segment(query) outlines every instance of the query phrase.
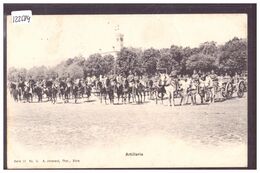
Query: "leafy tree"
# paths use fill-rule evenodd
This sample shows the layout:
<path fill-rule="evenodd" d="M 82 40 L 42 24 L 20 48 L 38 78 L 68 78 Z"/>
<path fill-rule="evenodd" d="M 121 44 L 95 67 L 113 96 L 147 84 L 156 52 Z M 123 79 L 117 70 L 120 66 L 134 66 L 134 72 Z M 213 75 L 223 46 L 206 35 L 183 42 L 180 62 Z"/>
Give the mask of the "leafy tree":
<path fill-rule="evenodd" d="M 76 64 L 82 67 L 84 66 L 85 58 L 84 57 L 80 55 L 81 56 L 77 56 L 73 58 L 73 64 Z"/>
<path fill-rule="evenodd" d="M 67 61 L 64 61 L 62 62 L 56 66 L 54 67 L 55 71 L 58 75 L 60 78 L 65 78 L 69 77 L 69 75 L 67 71 L 68 65 L 67 66 Z"/>
<path fill-rule="evenodd" d="M 216 68 L 215 59 L 213 56 L 207 55 L 201 53 L 192 55 L 187 59 L 186 64 L 187 72 L 191 73 L 194 69 L 197 70 L 205 71 L 209 71 Z"/>
<path fill-rule="evenodd" d="M 191 47 L 185 47 L 183 50 L 183 57 L 180 63 L 181 70 L 180 72 L 181 74 L 185 74 L 187 70 L 186 67 L 186 62 L 189 57 L 195 52 L 197 51 L 193 51 L 195 50 L 190 48 Z"/>
<path fill-rule="evenodd" d="M 103 73 L 105 74 L 109 74 L 114 73 L 115 61 L 115 59 L 113 55 L 105 55 L 102 59 L 102 65 Z"/>
<path fill-rule="evenodd" d="M 35 79 L 45 78 L 68 77 L 79 78 L 86 77 L 86 75 L 102 75 L 114 73 L 114 69 L 116 64 L 116 74 L 123 73 L 127 74 L 129 71 L 141 73 L 145 72 L 149 75 L 154 75 L 158 68 L 165 68 L 169 74 L 172 71 L 184 74 L 191 73 L 194 69 L 206 71 L 213 69 L 217 69 L 220 71 L 241 72 L 247 70 L 247 40 L 236 37 L 222 45 L 217 45 L 214 41 L 202 43 L 199 47 L 192 48 L 188 47 L 183 48 L 178 46 L 173 45 L 169 48 L 159 50 L 152 48 L 147 49 L 143 51 L 139 48 L 125 47 L 118 52 L 116 62 L 114 57 L 111 55 L 106 55 L 102 57 L 101 54 L 92 54 L 86 60 L 82 55 L 73 57 L 75 58 L 70 58 L 51 68 L 48 68 L 44 66 L 34 67 L 28 70 L 24 68 L 15 68 L 13 67 L 8 69 L 7 78 L 11 81 L 17 81 L 20 77 L 24 80 L 31 76 Z"/>
<path fill-rule="evenodd" d="M 130 71 L 141 71 L 142 69 L 140 68 L 141 58 L 141 51 L 137 49 L 131 48 L 124 48 L 118 53 L 117 62 L 117 67 L 118 73 L 128 73 Z"/>
<path fill-rule="evenodd" d="M 100 68 L 99 62 L 102 57 L 101 54 L 93 54 L 89 56 L 85 62 L 84 65 L 85 74 L 88 73 L 90 73 L 92 75 L 100 75 L 99 73 L 101 70 L 101 66 Z"/>
<path fill-rule="evenodd" d="M 74 65 L 74 63 L 72 64 L 67 68 L 67 72 L 71 78 L 77 79 L 78 78 L 83 78 L 84 76 L 84 74 L 83 67 L 75 63 Z"/>
<path fill-rule="evenodd" d="M 170 52 L 172 57 L 176 62 L 180 63 L 182 60 L 184 56 L 184 53 L 182 47 L 177 47 L 179 46 L 172 45 L 170 49 Z"/>
<path fill-rule="evenodd" d="M 212 41 L 211 42 L 207 42 L 200 44 L 199 48 L 198 48 L 200 53 L 207 55 L 215 56 L 217 52 L 218 48 L 216 42 Z"/>
<path fill-rule="evenodd" d="M 173 58 L 172 57 L 172 53 L 171 55 L 170 49 L 161 49 L 160 52 L 161 55 L 159 60 L 157 64 L 157 65 L 158 70 L 160 68 L 165 68 L 167 69 L 167 73 L 171 73 L 172 71 L 179 72 L 181 69 L 178 62 Z"/>
<path fill-rule="evenodd" d="M 19 71 L 17 68 L 13 67 L 12 67 L 8 69 L 7 78 L 9 81 L 18 81 Z"/>
<path fill-rule="evenodd" d="M 101 54 L 92 54 L 94 55 L 90 55 L 88 59 L 85 61 L 84 66 L 84 72 L 85 76 L 90 75 L 94 75 L 98 76 L 101 75 L 105 75 L 113 72 L 114 68 L 114 57 L 111 55 L 106 55 L 103 57 L 102 58 Z"/>
<path fill-rule="evenodd" d="M 47 77 L 48 70 L 47 67 L 43 66 L 39 66 L 41 67 L 32 67 L 32 68 L 28 70 L 27 77 L 28 78 L 30 76 L 35 80 L 43 79 Z"/>
<path fill-rule="evenodd" d="M 243 39 L 238 39 L 240 38 L 235 37 L 220 48 L 221 49 L 219 59 L 219 67 L 221 70 L 235 72 L 241 72 L 247 70 L 247 41 Z"/>
<path fill-rule="evenodd" d="M 68 58 L 70 59 L 67 59 L 66 64 L 66 66 L 68 66 L 72 64 L 73 63 L 73 59 L 72 58 Z"/>
<path fill-rule="evenodd" d="M 48 80 L 51 79 L 56 79 L 58 76 L 58 74 L 55 70 L 55 68 L 50 68 L 49 70 L 48 68 L 48 72 L 47 70 L 46 76 Z"/>
<path fill-rule="evenodd" d="M 141 65 L 145 70 L 148 74 L 153 74 L 151 75 L 155 74 L 157 65 L 157 63 L 160 57 L 160 53 L 159 50 L 153 49 L 155 48 L 152 48 L 145 50 L 142 57 Z"/>
<path fill-rule="evenodd" d="M 11 67 L 10 69 L 9 67 L 7 74 L 7 78 L 9 81 L 13 81 L 17 82 L 19 79 L 26 80 L 27 76 L 27 69 L 23 68 L 19 68 Z"/>

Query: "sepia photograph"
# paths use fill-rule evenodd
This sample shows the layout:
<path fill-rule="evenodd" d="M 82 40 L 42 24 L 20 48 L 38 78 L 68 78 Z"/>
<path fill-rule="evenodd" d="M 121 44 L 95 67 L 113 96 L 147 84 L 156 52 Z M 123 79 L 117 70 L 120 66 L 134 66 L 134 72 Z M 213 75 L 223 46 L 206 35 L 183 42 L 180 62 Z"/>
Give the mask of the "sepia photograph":
<path fill-rule="evenodd" d="M 249 90 L 248 73 L 250 73 L 249 62 L 248 13 L 221 13 L 143 14 L 101 14 L 35 14 L 35 10 L 29 8 L 6 14 L 6 86 L 5 90 L 6 104 L 6 169 L 118 168 L 248 168 L 248 130 Z"/>

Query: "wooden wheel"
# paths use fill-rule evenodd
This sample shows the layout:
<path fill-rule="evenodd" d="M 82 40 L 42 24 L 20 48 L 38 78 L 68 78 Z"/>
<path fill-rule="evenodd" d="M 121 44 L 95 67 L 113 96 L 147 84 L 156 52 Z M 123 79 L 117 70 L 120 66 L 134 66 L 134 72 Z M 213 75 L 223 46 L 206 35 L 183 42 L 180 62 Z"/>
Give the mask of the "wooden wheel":
<path fill-rule="evenodd" d="M 239 98 L 243 97 L 246 86 L 245 87 L 245 82 L 244 81 L 240 81 L 238 85 L 238 88 L 237 95 Z"/>
<path fill-rule="evenodd" d="M 233 94 L 233 86 L 229 81 L 226 85 L 225 89 L 226 95 L 225 93 L 226 97 L 227 98 L 231 98 Z"/>

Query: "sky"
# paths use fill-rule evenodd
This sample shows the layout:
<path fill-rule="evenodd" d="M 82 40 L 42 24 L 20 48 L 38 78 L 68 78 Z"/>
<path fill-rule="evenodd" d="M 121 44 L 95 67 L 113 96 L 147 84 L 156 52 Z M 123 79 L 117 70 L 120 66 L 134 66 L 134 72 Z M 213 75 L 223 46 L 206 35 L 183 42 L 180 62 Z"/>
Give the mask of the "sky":
<path fill-rule="evenodd" d="M 182 46 L 197 47 L 202 43 L 209 41 L 214 41 L 219 44 L 223 44 L 234 37 L 243 38 L 247 38 L 247 14 L 176 14 L 156 15 L 152 15 L 33 15 L 31 24 L 21 24 L 19 25 L 11 23 L 11 15 L 7 19 L 7 67 L 28 68 L 35 66 L 54 66 L 67 59 L 80 55 L 87 58 L 91 54 L 112 51 L 114 46 L 116 46 L 116 33 L 119 32 L 124 35 L 124 47 L 135 47 L 144 49 L 153 47 L 158 49 L 163 48 L 168 48 L 172 45 Z M 119 30 L 115 31 L 118 24 Z"/>

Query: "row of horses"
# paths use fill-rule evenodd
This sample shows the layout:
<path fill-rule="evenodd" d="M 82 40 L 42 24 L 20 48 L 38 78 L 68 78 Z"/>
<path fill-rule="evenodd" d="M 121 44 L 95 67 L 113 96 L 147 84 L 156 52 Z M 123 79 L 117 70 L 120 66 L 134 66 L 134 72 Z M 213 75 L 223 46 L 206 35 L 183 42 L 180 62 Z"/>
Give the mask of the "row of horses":
<path fill-rule="evenodd" d="M 169 78 L 170 79 L 154 81 L 152 80 L 145 81 L 141 80 L 135 81 L 129 81 L 126 79 L 121 82 L 107 78 L 105 81 L 95 81 L 90 83 L 82 81 L 76 82 L 54 81 L 46 81 L 40 84 L 33 82 L 26 84 L 23 82 L 16 84 L 11 81 L 10 88 L 10 92 L 15 101 L 22 101 L 33 102 L 35 97 L 40 103 L 45 98 L 53 103 L 56 103 L 58 98 L 63 100 L 67 104 L 72 98 L 76 104 L 79 99 L 85 98 L 89 99 L 92 94 L 98 97 L 101 103 L 105 102 L 106 103 L 114 104 L 117 99 L 117 103 L 142 103 L 146 102 L 146 99 L 155 100 L 156 104 L 157 104 L 159 100 L 163 103 L 166 97 L 168 98 L 169 106 L 176 105 L 175 100 L 176 98 L 180 98 L 180 105 L 187 103 L 190 97 L 191 104 L 197 104 L 196 97 L 200 96 L 201 103 L 208 101 L 209 102 L 214 102 L 214 86 L 201 85 L 205 81 L 195 80 L 188 81 Z"/>

